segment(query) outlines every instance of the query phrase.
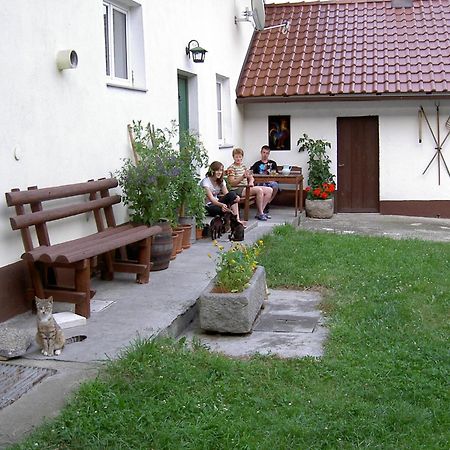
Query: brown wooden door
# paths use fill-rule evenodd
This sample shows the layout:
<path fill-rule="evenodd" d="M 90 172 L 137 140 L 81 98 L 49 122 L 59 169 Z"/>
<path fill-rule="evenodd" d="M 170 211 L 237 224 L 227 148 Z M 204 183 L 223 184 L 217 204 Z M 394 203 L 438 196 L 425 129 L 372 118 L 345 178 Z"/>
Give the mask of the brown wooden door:
<path fill-rule="evenodd" d="M 337 181 L 338 186 L 337 197 L 337 212 L 379 212 L 379 153 L 378 116 L 366 116 L 364 117 L 343 117 L 337 119 L 337 158 L 338 162 Z"/>

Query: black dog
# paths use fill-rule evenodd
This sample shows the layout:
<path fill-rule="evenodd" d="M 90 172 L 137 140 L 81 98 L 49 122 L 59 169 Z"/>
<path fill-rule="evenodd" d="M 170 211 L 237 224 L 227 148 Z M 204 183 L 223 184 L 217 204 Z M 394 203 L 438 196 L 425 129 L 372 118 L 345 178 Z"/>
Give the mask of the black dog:
<path fill-rule="evenodd" d="M 223 234 L 227 233 L 231 231 L 231 218 L 233 215 L 231 211 L 229 211 L 225 213 L 223 217 Z"/>
<path fill-rule="evenodd" d="M 231 232 L 229 235 L 229 239 L 232 241 L 243 241 L 244 239 L 244 226 L 238 221 L 236 216 L 235 215 L 231 215 L 230 220 L 230 226 Z"/>
<path fill-rule="evenodd" d="M 223 230 L 223 222 L 222 218 L 218 215 L 211 220 L 210 225 L 211 238 L 214 240 L 220 238 L 222 234 Z"/>

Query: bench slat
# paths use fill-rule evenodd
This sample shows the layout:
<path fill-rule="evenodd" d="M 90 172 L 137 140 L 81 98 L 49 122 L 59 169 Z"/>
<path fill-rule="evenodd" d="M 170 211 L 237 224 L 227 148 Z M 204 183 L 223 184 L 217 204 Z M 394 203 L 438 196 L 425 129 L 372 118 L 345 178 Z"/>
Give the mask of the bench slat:
<path fill-rule="evenodd" d="M 11 217 L 10 221 L 12 229 L 15 230 L 51 221 L 76 215 L 86 212 L 120 203 L 121 199 L 120 194 L 112 196 L 63 207 L 54 208 L 54 209 L 28 213 L 19 216 Z"/>
<path fill-rule="evenodd" d="M 64 252 L 67 247 L 68 242 L 67 241 L 49 246 L 43 245 L 35 248 L 30 251 L 25 252 L 22 256 L 23 259 L 31 261 L 38 261 L 43 254 L 50 255 L 53 259 L 53 255 L 57 256 Z M 70 241 L 73 245 L 78 245 L 79 247 L 88 245 L 99 238 L 98 233 L 95 233 L 81 238 L 77 238 Z M 108 229 L 103 231 L 102 234 L 103 237 L 107 237 L 114 234 L 119 233 L 125 230 L 133 227 L 133 224 L 128 223 L 120 226 L 120 227 Z"/>
<path fill-rule="evenodd" d="M 108 178 L 95 181 L 91 181 L 54 187 L 43 188 L 24 191 L 19 190 L 11 192 L 5 194 L 6 200 L 8 206 L 13 206 L 21 204 L 33 203 L 43 201 L 69 197 L 85 194 L 106 189 L 113 188 L 118 186 L 118 181 L 114 178 Z"/>
<path fill-rule="evenodd" d="M 144 225 L 118 232 L 117 228 L 115 233 L 102 232 L 83 238 L 73 240 L 59 244 L 57 249 L 56 246 L 46 247 L 40 247 L 34 251 L 29 252 L 22 255 L 23 259 L 36 262 L 52 263 L 55 262 L 68 264 L 91 258 L 94 256 L 106 253 L 129 244 L 146 239 L 161 232 L 161 227 L 158 226 L 148 227 Z"/>

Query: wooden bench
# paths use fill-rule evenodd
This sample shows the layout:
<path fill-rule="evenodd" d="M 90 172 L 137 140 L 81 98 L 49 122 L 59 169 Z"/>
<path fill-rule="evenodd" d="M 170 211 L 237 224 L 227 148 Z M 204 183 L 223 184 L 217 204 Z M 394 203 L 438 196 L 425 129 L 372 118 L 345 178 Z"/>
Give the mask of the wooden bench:
<path fill-rule="evenodd" d="M 21 231 L 25 252 L 21 257 L 26 261 L 33 287 L 27 291 L 27 297 L 31 302 L 35 295 L 41 298 L 53 296 L 54 300 L 74 303 L 76 313 L 88 318 L 90 314 L 90 300 L 96 292 L 90 289 L 90 279 L 93 271 L 100 272 L 103 279 L 112 280 L 115 272 L 135 273 L 137 283 L 148 283 L 149 277 L 152 236 L 162 231 L 160 226 L 135 225 L 128 223 L 116 226 L 112 205 L 120 203 L 121 199 L 120 195 L 111 195 L 109 189 L 118 187 L 117 179 L 109 178 L 81 183 L 45 188 L 29 187 L 27 191 L 14 190 L 5 194 L 8 206 L 14 206 L 16 215 L 10 218 L 12 229 Z M 51 245 L 47 222 L 87 213 L 94 212 L 97 232 L 87 236 Z M 136 244 L 138 248 L 137 260 L 128 259 L 126 248 L 128 244 Z M 61 200 L 51 208 L 51 202 L 46 203 L 44 209 L 43 202 L 74 197 L 67 206 L 61 206 Z M 38 246 L 34 245 L 31 232 L 33 225 L 35 230 Z"/>

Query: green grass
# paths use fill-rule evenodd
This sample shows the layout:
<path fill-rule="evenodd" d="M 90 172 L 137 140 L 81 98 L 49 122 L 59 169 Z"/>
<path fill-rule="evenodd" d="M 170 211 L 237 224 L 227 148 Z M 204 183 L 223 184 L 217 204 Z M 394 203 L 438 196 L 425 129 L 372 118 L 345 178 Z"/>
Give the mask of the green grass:
<path fill-rule="evenodd" d="M 110 363 L 98 379 L 85 384 L 57 419 L 43 427 L 17 448 L 62 449 L 256 449 L 449 449 L 449 359 L 448 355 L 450 278 L 450 248 L 448 244 L 417 241 L 401 241 L 379 238 L 299 232 L 287 226 L 277 228 L 274 234 L 267 238 L 262 262 L 266 268 L 270 287 L 320 287 L 324 295 L 323 308 L 327 315 L 330 332 L 324 358 L 288 360 L 260 356 L 247 360 L 235 360 L 210 353 L 198 344 L 190 351 L 183 342 L 159 341 L 135 343 L 120 360 Z"/>

